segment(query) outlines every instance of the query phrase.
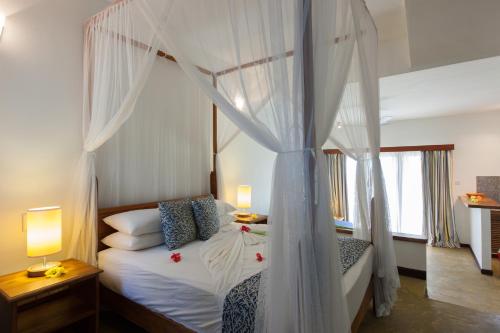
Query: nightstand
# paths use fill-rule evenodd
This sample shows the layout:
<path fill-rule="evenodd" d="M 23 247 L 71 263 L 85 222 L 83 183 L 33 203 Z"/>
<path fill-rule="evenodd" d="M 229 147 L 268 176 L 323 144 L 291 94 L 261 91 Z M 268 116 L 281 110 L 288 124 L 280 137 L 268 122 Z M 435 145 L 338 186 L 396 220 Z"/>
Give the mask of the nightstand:
<path fill-rule="evenodd" d="M 267 224 L 267 215 L 252 214 L 247 218 L 246 218 L 235 216 L 236 220 L 234 221 L 238 223 L 253 224 Z"/>
<path fill-rule="evenodd" d="M 97 332 L 99 323 L 99 282 L 98 275 L 102 270 L 74 259 L 62 261 L 62 266 L 66 267 L 67 273 L 57 278 L 37 277 L 28 279 L 26 270 L 0 277 L 0 331 L 12 333 L 17 332 L 31 332 L 35 333 L 50 332 L 69 327 L 85 332 Z"/>

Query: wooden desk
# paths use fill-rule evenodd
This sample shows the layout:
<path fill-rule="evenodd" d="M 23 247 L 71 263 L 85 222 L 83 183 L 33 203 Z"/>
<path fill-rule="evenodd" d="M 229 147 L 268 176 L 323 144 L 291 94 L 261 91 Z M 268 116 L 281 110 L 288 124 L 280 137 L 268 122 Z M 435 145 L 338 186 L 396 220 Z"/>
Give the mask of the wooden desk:
<path fill-rule="evenodd" d="M 86 332 L 98 332 L 99 316 L 99 284 L 98 275 L 101 270 L 74 259 L 62 261 L 62 266 L 66 267 L 67 273 L 57 278 L 37 277 L 28 279 L 26 270 L 6 275 L 0 277 L 0 332 L 29 332 L 36 333 L 51 332 L 74 325 Z"/>

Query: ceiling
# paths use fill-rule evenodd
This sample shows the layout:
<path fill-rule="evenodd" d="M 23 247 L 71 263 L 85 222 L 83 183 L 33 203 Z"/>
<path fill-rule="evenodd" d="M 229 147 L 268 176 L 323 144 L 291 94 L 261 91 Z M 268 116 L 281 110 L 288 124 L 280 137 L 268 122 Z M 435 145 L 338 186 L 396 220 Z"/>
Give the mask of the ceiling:
<path fill-rule="evenodd" d="M 494 110 L 500 110 L 500 60 L 500 56 L 449 65 L 384 77 L 380 81 L 381 103 L 381 117 L 391 116 L 393 121 L 419 118 L 434 117 Z M 404 0 L 366 0 L 367 5 L 375 20 L 380 30 L 386 25 L 393 30 L 395 26 L 383 23 L 396 11 L 397 15 L 404 11 Z M 40 0 L 0 0 L 0 11 L 9 16 L 37 4 Z M 392 51 L 389 55 L 396 56 Z M 111 2 L 114 0 L 105 0 Z"/>
<path fill-rule="evenodd" d="M 370 12 L 375 19 L 380 16 L 382 16 L 392 11 L 399 10 L 404 7 L 404 0 L 366 0 L 366 4 Z"/>
<path fill-rule="evenodd" d="M 380 79 L 381 107 L 381 116 L 393 116 L 392 121 L 408 119 L 445 116 L 449 115 L 487 111 L 500 110 L 500 56 L 461 63 L 386 77 Z"/>

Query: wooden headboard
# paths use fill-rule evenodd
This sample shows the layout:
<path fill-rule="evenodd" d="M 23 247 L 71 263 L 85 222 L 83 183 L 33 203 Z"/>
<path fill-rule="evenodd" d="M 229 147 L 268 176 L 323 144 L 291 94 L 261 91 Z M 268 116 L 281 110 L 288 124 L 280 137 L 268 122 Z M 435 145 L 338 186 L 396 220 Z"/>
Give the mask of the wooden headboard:
<path fill-rule="evenodd" d="M 175 199 L 163 200 L 157 202 L 153 202 L 121 206 L 105 208 L 98 209 L 97 224 L 97 231 L 98 243 L 97 250 L 98 252 L 109 247 L 101 242 L 102 239 L 111 234 L 117 231 L 113 228 L 104 222 L 104 218 L 112 215 L 129 211 L 143 209 L 157 208 L 159 202 L 170 201 L 176 201 L 186 199 L 184 198 L 179 198 Z M 208 194 L 197 196 L 190 198 L 199 198 L 208 196 Z"/>

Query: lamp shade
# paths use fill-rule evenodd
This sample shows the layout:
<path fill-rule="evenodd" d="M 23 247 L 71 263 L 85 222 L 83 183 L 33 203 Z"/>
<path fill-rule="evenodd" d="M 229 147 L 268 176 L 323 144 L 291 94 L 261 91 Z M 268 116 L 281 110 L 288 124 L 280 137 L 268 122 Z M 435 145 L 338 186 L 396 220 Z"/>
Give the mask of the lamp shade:
<path fill-rule="evenodd" d="M 247 185 L 240 185 L 238 186 L 237 195 L 237 208 L 245 209 L 250 208 L 251 208 L 251 190 L 252 190 L 251 186 Z"/>
<path fill-rule="evenodd" d="M 61 208 L 56 206 L 57 207 L 48 207 L 29 209 L 26 214 L 27 238 L 27 253 L 28 257 L 36 257 L 49 255 L 61 251 L 62 217 L 62 212 Z"/>

